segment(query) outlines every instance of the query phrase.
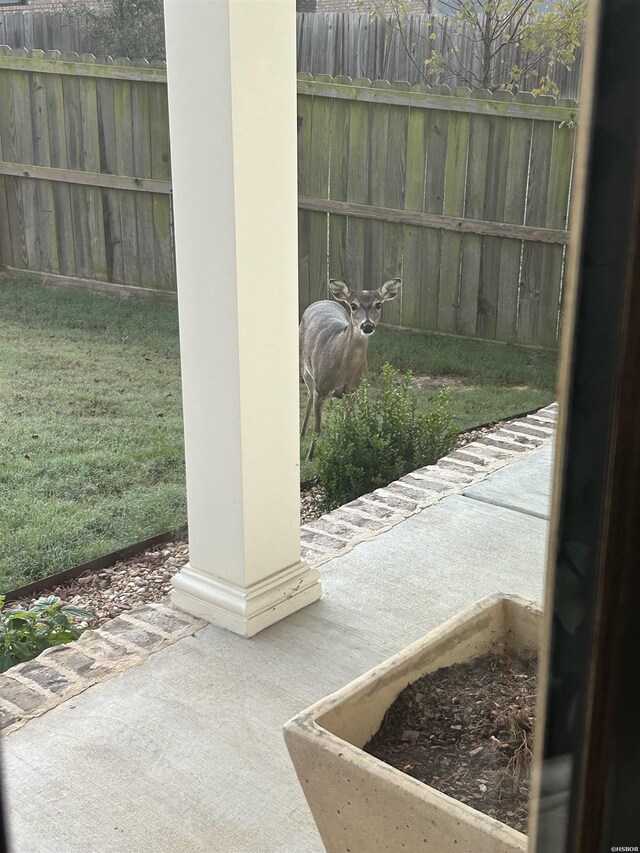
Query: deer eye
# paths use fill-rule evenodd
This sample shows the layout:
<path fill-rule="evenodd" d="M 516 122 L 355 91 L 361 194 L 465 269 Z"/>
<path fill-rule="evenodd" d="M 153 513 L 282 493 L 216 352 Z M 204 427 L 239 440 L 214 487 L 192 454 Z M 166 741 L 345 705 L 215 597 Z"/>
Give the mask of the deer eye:
<path fill-rule="evenodd" d="M 351 303 L 351 305 L 350 306 L 352 311 L 355 312 L 358 308 L 359 307 L 357 303 Z"/>
<path fill-rule="evenodd" d="M 382 304 L 381 302 L 377 302 L 374 307 L 375 307 L 376 310 L 380 310 L 382 306 Z"/>

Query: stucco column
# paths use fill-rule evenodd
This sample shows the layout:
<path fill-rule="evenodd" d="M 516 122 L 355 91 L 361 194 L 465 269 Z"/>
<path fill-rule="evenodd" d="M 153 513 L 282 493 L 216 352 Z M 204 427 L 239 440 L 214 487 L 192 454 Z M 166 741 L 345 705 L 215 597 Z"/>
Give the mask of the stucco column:
<path fill-rule="evenodd" d="M 297 240 L 295 3 L 291 0 L 165 0 L 169 99 L 187 478 L 190 561 L 174 578 L 173 602 L 180 608 L 248 637 L 320 597 L 319 573 L 300 560 L 299 527 L 299 401 L 297 337 Z"/>

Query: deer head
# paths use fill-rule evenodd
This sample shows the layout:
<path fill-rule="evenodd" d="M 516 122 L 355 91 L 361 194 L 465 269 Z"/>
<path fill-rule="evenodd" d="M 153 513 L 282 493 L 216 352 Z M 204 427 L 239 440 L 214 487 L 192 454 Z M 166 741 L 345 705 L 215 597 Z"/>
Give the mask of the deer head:
<path fill-rule="evenodd" d="M 401 278 L 396 278 L 386 282 L 382 287 L 374 291 L 353 291 L 343 282 L 333 279 L 329 280 L 330 290 L 334 298 L 346 304 L 350 313 L 350 321 L 355 330 L 362 334 L 367 336 L 373 333 L 381 317 L 381 311 L 383 303 L 396 297 L 400 291 L 402 283 Z"/>

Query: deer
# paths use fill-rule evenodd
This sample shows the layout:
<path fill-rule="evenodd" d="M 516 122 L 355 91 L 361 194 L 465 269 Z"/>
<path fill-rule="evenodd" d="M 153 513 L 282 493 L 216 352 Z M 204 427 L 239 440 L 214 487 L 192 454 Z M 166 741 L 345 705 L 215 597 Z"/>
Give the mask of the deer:
<path fill-rule="evenodd" d="M 312 409 L 314 414 L 313 435 L 307 458 L 312 460 L 315 450 L 316 440 L 321 431 L 323 401 L 330 396 L 340 397 L 357 388 L 367 369 L 367 354 L 370 337 L 374 332 L 380 320 L 383 303 L 397 297 L 403 281 L 398 277 L 388 281 L 375 291 L 353 291 L 344 282 L 329 278 L 329 287 L 331 294 L 338 302 L 323 300 L 311 304 L 304 312 L 299 326 L 300 372 L 308 391 L 307 406 L 300 437 L 304 438 Z"/>

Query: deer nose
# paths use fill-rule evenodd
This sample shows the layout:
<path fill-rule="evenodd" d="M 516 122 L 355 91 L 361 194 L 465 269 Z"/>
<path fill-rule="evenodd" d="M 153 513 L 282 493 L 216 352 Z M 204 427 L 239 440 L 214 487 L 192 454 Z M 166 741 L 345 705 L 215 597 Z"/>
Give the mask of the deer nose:
<path fill-rule="evenodd" d="M 361 329 L 364 334 L 370 334 L 374 332 L 375 328 L 374 324 L 370 321 L 366 321 L 361 324 Z"/>

